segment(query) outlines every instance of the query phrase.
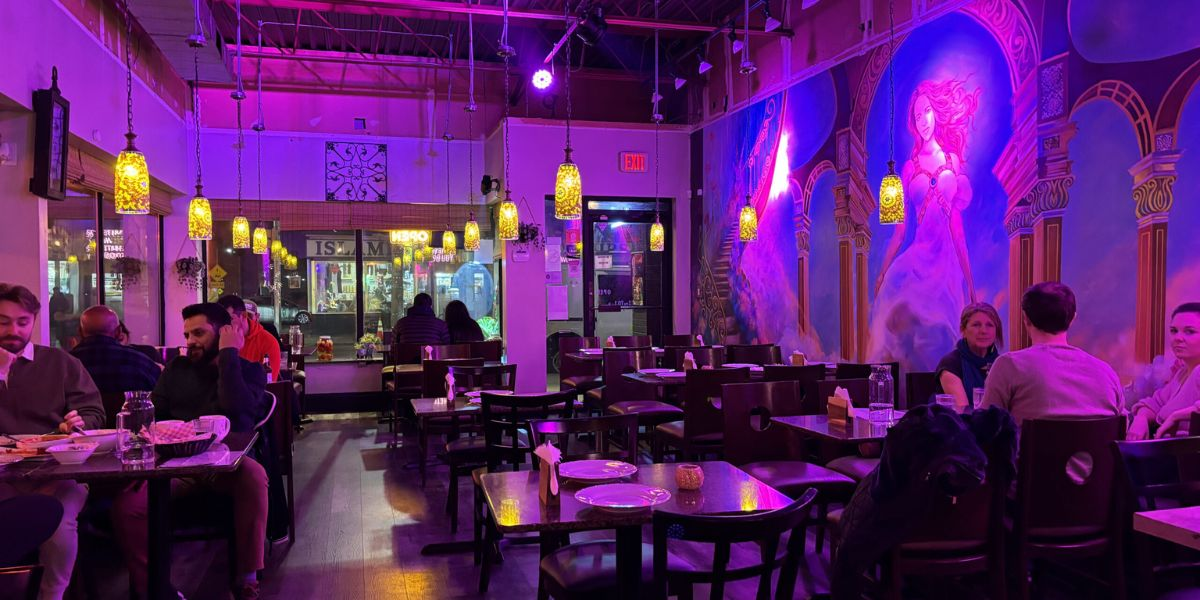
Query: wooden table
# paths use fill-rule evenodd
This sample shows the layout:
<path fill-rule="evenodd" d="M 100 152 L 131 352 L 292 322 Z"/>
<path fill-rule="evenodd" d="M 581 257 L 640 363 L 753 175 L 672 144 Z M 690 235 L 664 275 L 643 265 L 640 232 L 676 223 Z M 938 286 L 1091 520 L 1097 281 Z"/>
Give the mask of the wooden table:
<path fill-rule="evenodd" d="M 252 449 L 258 437 L 257 433 L 229 433 L 222 444 L 230 451 L 214 462 L 198 465 L 164 467 L 161 458 L 157 467 L 145 469 L 126 469 L 114 453 L 94 455 L 84 463 L 76 465 L 62 465 L 52 458 L 27 459 L 0 470 L 0 483 L 33 482 L 60 480 L 73 480 L 79 483 L 104 482 L 123 483 L 148 482 L 148 573 L 150 596 L 156 598 L 175 597 L 170 578 L 170 480 L 177 478 L 199 477 L 235 471 L 248 451 Z M 212 452 L 219 446 L 215 444 L 208 452 Z"/>
<path fill-rule="evenodd" d="M 1138 532 L 1175 543 L 1196 550 L 1200 550 L 1200 506 L 1135 512 L 1133 516 L 1133 529 Z"/>
<path fill-rule="evenodd" d="M 583 362 L 603 362 L 603 353 L 588 353 L 576 352 L 566 354 L 566 356 L 572 359 Z M 657 359 L 661 359 L 665 354 L 665 350 L 660 347 L 654 347 L 652 349 Z"/>
<path fill-rule="evenodd" d="M 482 476 L 482 489 L 496 528 L 501 533 L 543 532 L 562 533 L 602 529 L 616 529 L 618 579 L 625 597 L 636 598 L 641 578 L 641 527 L 651 522 L 653 510 L 661 509 L 684 514 L 725 514 L 753 512 L 777 509 L 791 504 L 790 498 L 731 464 L 721 461 L 699 462 L 705 474 L 704 485 L 697 491 L 680 491 L 675 482 L 675 464 L 639 465 L 639 471 L 624 481 L 662 487 L 671 492 L 671 500 L 653 509 L 617 512 L 594 508 L 575 500 L 574 493 L 588 485 L 564 480 L 557 506 L 542 506 L 538 496 L 538 471 L 488 473 Z"/>
<path fill-rule="evenodd" d="M 796 416 L 771 417 L 773 421 L 785 426 L 800 431 L 803 435 L 836 442 L 857 443 L 880 441 L 886 437 L 889 425 L 874 424 L 864 417 L 853 417 L 846 422 L 830 422 L 828 415 L 806 415 Z M 896 410 L 893 423 L 903 417 L 904 411 Z M 866 409 L 851 409 L 859 412 Z"/>

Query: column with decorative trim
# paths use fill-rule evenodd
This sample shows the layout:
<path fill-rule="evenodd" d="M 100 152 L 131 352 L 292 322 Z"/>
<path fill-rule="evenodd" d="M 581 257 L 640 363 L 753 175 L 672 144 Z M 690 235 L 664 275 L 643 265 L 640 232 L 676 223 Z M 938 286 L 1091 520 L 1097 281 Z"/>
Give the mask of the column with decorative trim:
<path fill-rule="evenodd" d="M 857 362 L 867 361 L 868 333 L 869 329 L 867 325 L 869 313 L 868 298 L 868 269 L 867 262 L 870 249 L 871 233 L 868 227 L 860 224 L 855 227 L 853 236 L 854 248 L 857 330 Z"/>
<path fill-rule="evenodd" d="M 801 213 L 794 216 L 797 254 L 798 260 L 797 270 L 798 328 L 802 339 L 807 336 L 811 327 L 810 272 L 810 242 L 811 220 L 807 215 Z"/>
<path fill-rule="evenodd" d="M 1165 304 L 1166 288 L 1166 248 L 1169 211 L 1173 203 L 1173 186 L 1177 177 L 1177 163 L 1181 153 L 1177 150 L 1155 151 L 1142 159 L 1129 170 L 1134 177 L 1133 196 L 1138 227 L 1137 287 L 1136 302 L 1135 359 L 1144 365 L 1164 352 L 1167 308 Z"/>
<path fill-rule="evenodd" d="M 1021 304 L 1021 298 L 1025 290 L 1033 283 L 1034 271 L 1032 214 L 1029 205 L 1013 208 L 1004 221 L 1009 240 L 1008 331 L 1008 349 L 1017 350 L 1030 346 L 1029 335 L 1024 326 Z"/>
<path fill-rule="evenodd" d="M 854 360 L 857 355 L 856 347 L 854 261 L 853 235 L 855 228 L 850 214 L 851 198 L 851 129 L 842 129 L 837 133 L 835 151 L 835 166 L 837 174 L 833 190 L 835 205 L 834 216 L 837 230 L 839 270 L 838 287 L 839 309 L 840 354 L 844 360 Z M 859 143 L 857 151 L 861 157 L 861 143 Z"/>

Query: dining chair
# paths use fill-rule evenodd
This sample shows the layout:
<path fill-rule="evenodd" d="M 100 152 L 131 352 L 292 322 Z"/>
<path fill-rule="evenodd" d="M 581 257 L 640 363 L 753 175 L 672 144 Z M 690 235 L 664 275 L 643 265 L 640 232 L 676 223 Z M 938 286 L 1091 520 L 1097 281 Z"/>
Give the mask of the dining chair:
<path fill-rule="evenodd" d="M 751 475 L 792 498 L 797 498 L 811 487 L 819 491 L 816 500 L 817 514 L 809 524 L 818 527 L 816 545 L 818 552 L 822 550 L 829 506 L 834 503 L 843 504 L 848 501 L 857 485 L 856 481 L 831 469 L 805 461 L 804 438 L 798 432 L 770 421 L 774 417 L 803 415 L 799 383 L 794 381 L 776 382 L 730 384 L 723 386 L 722 395 L 725 459 Z"/>
<path fill-rule="evenodd" d="M 549 441 L 563 452 L 562 461 L 596 459 L 619 460 L 633 464 L 638 463 L 638 423 L 634 414 L 530 421 L 534 448 Z M 590 441 L 583 440 L 580 436 L 590 436 Z"/>
<path fill-rule="evenodd" d="M 499 362 L 503 355 L 503 340 L 496 339 L 479 342 L 470 342 L 470 356 L 474 358 L 481 358 L 486 361 Z"/>
<path fill-rule="evenodd" d="M 26 494 L 0 500 L 0 537 L 4 542 L 0 547 L 0 598 L 23 598 L 27 600 L 37 600 L 43 567 L 38 561 L 37 550 L 57 531 L 63 515 L 63 508 L 60 502 L 52 496 L 40 494 Z"/>
<path fill-rule="evenodd" d="M 898 407 L 906 410 L 933 402 L 933 397 L 941 389 L 934 372 L 905 372 L 905 390 L 904 405 Z"/>
<path fill-rule="evenodd" d="M 465 358 L 435 359 L 422 361 L 422 383 L 421 396 L 428 398 L 446 396 L 446 377 L 451 367 L 483 367 L 484 360 L 480 358 Z"/>
<path fill-rule="evenodd" d="M 790 504 L 775 510 L 749 514 L 708 516 L 678 514 L 667 511 L 655 511 L 652 517 L 653 544 L 643 544 L 641 573 L 643 597 L 666 598 L 671 591 L 683 598 L 691 598 L 693 585 L 710 584 L 710 599 L 725 598 L 725 587 L 728 582 L 758 578 L 757 598 L 769 598 L 773 574 L 779 571 L 774 598 L 792 598 L 803 553 L 803 523 L 817 490 L 810 490 Z M 612 540 L 593 540 L 568 545 L 545 556 L 539 564 L 539 576 L 551 598 L 560 599 L 593 598 L 613 598 L 619 593 L 616 569 L 616 542 Z M 679 542 L 710 546 L 701 551 L 713 559 L 710 565 L 697 565 L 671 550 L 671 546 Z M 756 543 L 761 550 L 757 559 L 731 567 L 729 561 L 733 545 Z M 789 536 L 781 551 L 782 537 L 786 532 Z"/>
<path fill-rule="evenodd" d="M 1029 598 L 1031 586 L 1029 570 L 1032 561 L 1095 558 L 1105 559 L 1106 567 L 1097 574 L 1107 574 L 1111 598 L 1125 598 L 1124 562 L 1121 554 L 1123 530 L 1119 522 L 1119 511 L 1114 508 L 1116 459 L 1110 445 L 1124 438 L 1125 417 L 1109 417 L 1078 419 L 1027 419 L 1021 425 L 1020 447 L 1012 533 L 1015 562 L 1012 569 L 1016 582 L 1017 597 L 1023 600 Z"/>
<path fill-rule="evenodd" d="M 32 564 L 9 567 L 0 567 L 0 598 L 35 600 L 39 599 L 39 590 L 45 567 L 39 564 Z"/>
<path fill-rule="evenodd" d="M 460 439 L 460 434 L 478 432 L 475 414 L 456 414 L 450 416 L 426 418 L 419 423 L 418 438 L 418 446 L 422 457 L 428 456 L 428 441 L 431 436 L 445 435 L 448 442 Z M 482 367 L 484 360 L 475 358 L 463 359 L 427 360 L 422 363 L 422 387 L 420 397 L 437 398 L 446 396 L 446 377 L 451 367 Z M 422 486 L 426 484 L 427 468 L 422 460 L 418 467 Z"/>
<path fill-rule="evenodd" d="M 294 544 L 296 540 L 296 520 L 294 484 L 293 443 L 294 433 L 292 408 L 296 392 L 291 382 L 283 381 L 267 385 L 267 390 L 279 399 L 277 409 L 267 423 L 268 445 L 280 477 L 279 481 L 285 485 L 282 491 L 287 508 L 289 539 L 289 545 Z"/>
<path fill-rule="evenodd" d="M 468 391 L 499 390 L 514 392 L 516 383 L 517 365 L 516 363 L 497 365 L 465 365 L 451 364 L 448 369 L 448 373 L 454 376 L 456 397 Z"/>
<path fill-rule="evenodd" d="M 867 408 L 869 403 L 869 381 L 865 379 L 834 379 L 817 381 L 817 403 L 819 407 L 817 414 L 827 414 L 827 399 L 833 395 L 838 387 L 846 388 L 853 408 Z M 853 453 L 828 460 L 826 467 L 850 477 L 856 481 L 860 481 L 879 464 L 878 457 L 858 455 L 857 447 L 852 447 Z M 821 443 L 822 452 L 827 456 L 833 452 L 844 453 L 848 448 L 844 445 Z"/>
<path fill-rule="evenodd" d="M 721 347 L 707 346 L 693 346 L 689 347 L 679 346 L 669 346 L 664 348 L 662 364 L 663 368 L 676 369 L 681 369 L 686 354 L 690 352 L 692 355 L 697 367 L 711 366 L 716 368 L 724 363 L 724 351 Z"/>
<path fill-rule="evenodd" d="M 124 392 L 101 393 L 102 402 L 105 413 L 105 427 L 109 429 L 116 429 L 116 418 L 118 413 L 122 411 L 125 401 Z"/>
<path fill-rule="evenodd" d="M 1200 436 L 1137 441 L 1116 441 L 1113 446 L 1123 478 L 1122 527 L 1130 522 L 1133 512 L 1195 506 L 1200 505 Z M 1191 559 L 1174 544 L 1162 542 L 1149 535 L 1134 533 L 1133 538 L 1138 580 L 1135 589 L 1144 590 L 1147 597 L 1156 597 L 1176 590 L 1160 589 L 1162 580 L 1176 573 L 1189 573 L 1193 582 L 1200 567 L 1192 554 Z M 1200 590 L 1191 589 L 1192 593 L 1199 595 Z"/>
<path fill-rule="evenodd" d="M 724 418 L 721 407 L 722 385 L 749 381 L 749 368 L 721 369 L 694 369 L 687 372 L 682 394 L 683 419 L 659 424 L 654 428 L 652 453 L 656 462 L 662 462 L 665 451 L 671 448 L 677 449 L 680 460 L 686 461 L 695 460 L 705 454 L 721 452 L 723 442 Z"/>
<path fill-rule="evenodd" d="M 577 360 L 568 356 L 585 348 L 600 348 L 600 343 L 597 337 L 561 336 L 557 339 L 557 352 L 556 362 L 559 374 L 559 391 L 573 390 L 577 393 L 584 393 L 603 385 L 602 366 L 599 362 Z"/>
<path fill-rule="evenodd" d="M 626 373 L 636 372 L 641 369 L 655 367 L 655 356 L 653 350 L 649 347 L 641 348 L 605 348 L 603 352 L 603 363 L 604 385 L 587 391 L 584 395 L 585 404 L 592 410 L 602 412 L 612 403 L 618 400 L 650 400 L 654 398 L 652 389 L 647 386 L 626 380 L 623 376 Z"/>
<path fill-rule="evenodd" d="M 421 362 L 422 351 L 425 344 L 394 342 L 391 346 L 391 357 L 390 361 L 392 365 L 409 364 L 415 364 Z"/>
<path fill-rule="evenodd" d="M 817 381 L 817 410 L 816 414 L 825 414 L 827 410 L 827 402 L 829 397 L 833 396 L 838 387 L 842 387 L 847 391 L 853 407 L 862 408 L 867 408 L 869 403 L 869 381 L 865 379 L 825 379 Z"/>
<path fill-rule="evenodd" d="M 685 347 L 703 344 L 696 344 L 696 340 L 695 336 L 688 334 L 669 334 L 663 336 L 662 347 Z"/>
<path fill-rule="evenodd" d="M 807 415 L 819 414 L 824 411 L 818 399 L 817 383 L 825 379 L 827 370 L 824 364 L 797 366 L 787 365 L 764 365 L 763 382 L 794 381 L 799 383 L 801 411 L 796 414 Z"/>
<path fill-rule="evenodd" d="M 782 364 L 782 352 L 778 345 L 771 344 L 751 344 L 747 345 L 730 345 L 724 346 L 727 363 L 739 363 L 760 365 L 777 364 Z"/>
<path fill-rule="evenodd" d="M 648 347 L 653 345 L 652 337 L 648 335 L 631 335 L 627 336 L 612 336 L 616 348 L 633 348 Z"/>
<path fill-rule="evenodd" d="M 474 355 L 472 347 L 470 343 L 462 343 L 458 344 L 452 344 L 430 345 L 430 357 L 422 360 L 443 360 L 456 359 L 479 358 Z M 421 352 L 424 353 L 424 346 L 421 346 Z"/>

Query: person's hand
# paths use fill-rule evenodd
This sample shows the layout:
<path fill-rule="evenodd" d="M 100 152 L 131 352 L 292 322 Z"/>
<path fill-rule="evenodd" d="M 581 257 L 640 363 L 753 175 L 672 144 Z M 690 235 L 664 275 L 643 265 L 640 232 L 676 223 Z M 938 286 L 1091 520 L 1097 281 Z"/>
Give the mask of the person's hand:
<path fill-rule="evenodd" d="M 58 427 L 59 431 L 66 434 L 72 433 L 76 428 L 83 429 L 84 421 L 77 411 L 72 410 L 64 416 L 64 420 Z"/>
<path fill-rule="evenodd" d="M 220 328 L 219 345 L 219 349 L 222 350 L 232 348 L 240 351 L 245 343 L 244 335 L 240 328 L 230 325 L 226 325 Z"/>
<path fill-rule="evenodd" d="M 1138 441 L 1147 439 L 1149 436 L 1149 424 L 1148 419 L 1143 412 L 1135 416 L 1127 431 L 1126 438 L 1127 441 Z"/>
<path fill-rule="evenodd" d="M 1165 419 L 1158 429 L 1155 438 L 1159 439 L 1167 436 L 1168 433 L 1173 433 L 1173 431 L 1180 422 L 1184 422 L 1190 419 L 1192 414 L 1196 412 L 1196 407 L 1192 406 L 1188 406 L 1172 413 Z"/>
<path fill-rule="evenodd" d="M 16 362 L 17 355 L 12 353 L 1 347 L 0 348 L 0 379 L 7 379 L 9 373 L 12 366 Z"/>

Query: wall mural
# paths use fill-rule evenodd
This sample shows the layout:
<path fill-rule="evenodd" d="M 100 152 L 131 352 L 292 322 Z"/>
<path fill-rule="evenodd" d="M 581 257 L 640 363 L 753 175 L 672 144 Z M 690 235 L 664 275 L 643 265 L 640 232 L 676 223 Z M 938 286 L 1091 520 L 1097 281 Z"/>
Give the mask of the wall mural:
<path fill-rule="evenodd" d="M 326 142 L 326 189 L 325 200 L 330 201 L 387 201 L 387 145 L 346 142 Z"/>
<path fill-rule="evenodd" d="M 716 343 L 774 342 L 824 360 L 900 361 L 907 371 L 929 371 L 959 338 L 958 315 L 973 300 L 993 303 L 1005 319 L 1005 334 L 1021 330 L 1009 306 L 1029 282 L 1058 277 L 1076 289 L 1080 308 L 1073 341 L 1111 363 L 1128 382 L 1146 375 L 1151 359 L 1169 351 L 1163 339 L 1170 312 L 1178 302 L 1200 300 L 1200 244 L 1190 230 L 1200 216 L 1200 203 L 1190 201 L 1200 189 L 1200 97 L 1188 92 L 1200 79 L 1200 42 L 1158 51 L 1164 68 L 1132 69 L 1090 63 L 1060 42 L 1069 37 L 1065 2 L 1052 2 L 1042 10 L 1063 15 L 1035 28 L 1020 0 L 980 0 L 926 23 L 896 42 L 894 152 L 906 193 L 906 219 L 902 225 L 879 225 L 874 199 L 889 153 L 887 54 L 880 48 L 791 87 L 705 127 L 703 214 L 693 220 L 694 329 Z M 748 192 L 761 221 L 758 241 L 739 243 L 734 224 Z M 1134 0 L 1103 0 L 1133 15 L 1153 12 Z M 1101 62 L 1123 64 L 1111 51 Z M 1078 14 L 1094 2 L 1075 1 Z M 1124 83 L 1104 70 L 1136 79 Z M 1139 246 L 1138 239 L 1166 240 Z"/>

